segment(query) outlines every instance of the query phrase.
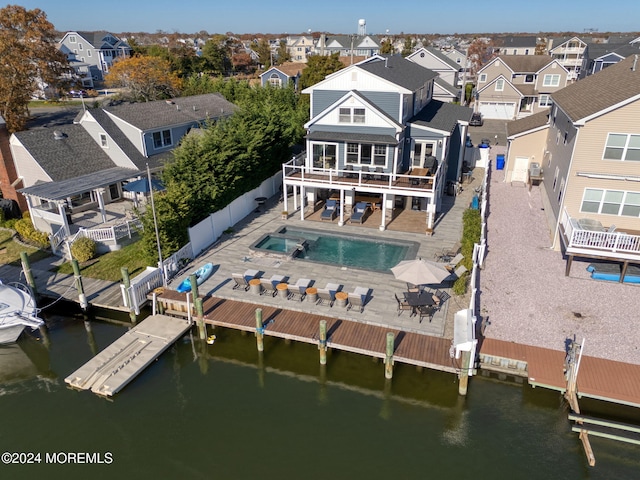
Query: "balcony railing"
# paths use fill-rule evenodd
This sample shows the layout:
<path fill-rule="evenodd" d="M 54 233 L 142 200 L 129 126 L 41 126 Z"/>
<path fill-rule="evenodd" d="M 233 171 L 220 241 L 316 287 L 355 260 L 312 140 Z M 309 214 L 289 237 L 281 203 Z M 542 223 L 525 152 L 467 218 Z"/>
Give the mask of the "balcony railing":
<path fill-rule="evenodd" d="M 632 259 L 640 259 L 640 236 L 620 231 L 612 231 L 614 232 L 586 229 L 581 227 L 578 220 L 569 216 L 565 209 L 561 219 L 567 251 L 567 253 L 579 253 L 603 256 L 611 258 Z"/>
<path fill-rule="evenodd" d="M 436 182 L 441 174 L 440 168 L 433 174 L 426 169 L 414 169 L 408 172 L 401 174 L 371 171 L 367 172 L 360 170 L 332 169 L 311 168 L 298 164 L 296 159 L 283 165 L 283 179 L 288 180 L 296 180 L 302 183 L 326 184 L 327 188 L 334 187 L 365 188 L 377 188 L 385 190 L 404 190 L 415 193 L 425 193 L 435 191 Z"/>

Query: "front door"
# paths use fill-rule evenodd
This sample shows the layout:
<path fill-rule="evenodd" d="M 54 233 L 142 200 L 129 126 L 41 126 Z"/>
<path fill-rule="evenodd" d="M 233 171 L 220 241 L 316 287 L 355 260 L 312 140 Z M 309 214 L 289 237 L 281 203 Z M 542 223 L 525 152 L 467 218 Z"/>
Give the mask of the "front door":
<path fill-rule="evenodd" d="M 514 166 L 513 170 L 511 174 L 511 181 L 520 181 L 526 183 L 527 179 L 529 159 L 528 157 L 516 157 L 515 159 Z"/>
<path fill-rule="evenodd" d="M 426 165 L 424 161 L 426 157 L 433 156 L 435 150 L 434 146 L 434 142 L 429 142 L 415 141 L 414 148 L 412 154 L 412 168 L 422 168 Z"/>

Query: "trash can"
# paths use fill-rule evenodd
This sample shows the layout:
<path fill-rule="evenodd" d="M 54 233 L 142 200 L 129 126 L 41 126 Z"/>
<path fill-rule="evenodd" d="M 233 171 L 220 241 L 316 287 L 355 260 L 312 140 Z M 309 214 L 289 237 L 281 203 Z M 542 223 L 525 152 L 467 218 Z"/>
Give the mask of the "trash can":
<path fill-rule="evenodd" d="M 455 194 L 455 183 L 451 181 L 449 181 L 446 186 L 446 194 L 449 196 L 454 196 Z"/>
<path fill-rule="evenodd" d="M 479 209 L 479 199 L 477 195 L 474 195 L 472 199 L 472 203 L 471 208 L 476 210 Z"/>
<path fill-rule="evenodd" d="M 504 169 L 505 163 L 505 161 L 504 154 L 498 154 L 496 158 L 496 166 L 497 170 L 501 170 Z"/>

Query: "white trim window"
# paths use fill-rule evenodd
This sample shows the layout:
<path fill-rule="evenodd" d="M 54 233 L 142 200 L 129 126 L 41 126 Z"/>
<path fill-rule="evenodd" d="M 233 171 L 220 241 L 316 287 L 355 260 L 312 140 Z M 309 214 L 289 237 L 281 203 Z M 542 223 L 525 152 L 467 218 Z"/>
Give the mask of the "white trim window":
<path fill-rule="evenodd" d="M 279 77 L 277 73 L 272 73 L 269 78 L 268 81 L 269 84 L 274 87 L 281 87 L 282 83 L 282 81 L 280 77 Z"/>
<path fill-rule="evenodd" d="M 107 135 L 103 133 L 101 133 L 99 134 L 100 144 L 102 148 L 108 148 L 108 144 Z"/>
<path fill-rule="evenodd" d="M 483 83 L 486 82 L 487 78 L 487 74 L 485 73 L 483 73 L 479 75 L 478 80 L 479 83 Z"/>
<path fill-rule="evenodd" d="M 83 44 L 81 43 L 78 44 L 78 48 L 81 52 L 83 49 Z"/>
<path fill-rule="evenodd" d="M 312 162 L 313 168 L 322 169 L 331 169 L 336 168 L 337 148 L 337 144 L 329 143 L 312 143 Z"/>
<path fill-rule="evenodd" d="M 553 104 L 552 100 L 550 95 L 542 94 L 539 97 L 539 106 L 542 107 L 551 107 Z"/>
<path fill-rule="evenodd" d="M 498 91 L 503 91 L 504 89 L 504 79 L 497 79 L 495 85 L 495 90 Z"/>
<path fill-rule="evenodd" d="M 558 74 L 545 74 L 543 78 L 543 86 L 548 87 L 558 87 L 560 84 L 560 75 Z"/>
<path fill-rule="evenodd" d="M 173 145 L 172 144 L 171 131 L 169 130 L 164 130 L 162 131 L 154 132 L 153 135 L 154 148 L 158 149 Z"/>
<path fill-rule="evenodd" d="M 71 43 L 75 43 L 77 42 L 76 37 L 75 35 L 71 35 L 70 37 L 69 35 L 69 42 Z"/>
<path fill-rule="evenodd" d="M 640 217 L 640 192 L 636 192 L 617 190 L 609 190 L 585 188 L 580 211 L 587 213 L 593 213 L 614 215 L 619 216 Z"/>
<path fill-rule="evenodd" d="M 346 148 L 345 164 L 362 165 L 372 165 L 386 168 L 387 164 L 387 145 L 381 145 L 363 144 L 355 143 L 347 143 Z"/>
<path fill-rule="evenodd" d="M 640 161 L 640 135 L 629 134 L 609 133 L 607 137 L 603 158 L 605 160 L 636 161 Z"/>
<path fill-rule="evenodd" d="M 338 119 L 339 123 L 353 123 L 364 124 L 366 120 L 365 113 L 365 109 L 358 107 L 354 108 L 346 107 L 339 107 L 339 117 Z"/>

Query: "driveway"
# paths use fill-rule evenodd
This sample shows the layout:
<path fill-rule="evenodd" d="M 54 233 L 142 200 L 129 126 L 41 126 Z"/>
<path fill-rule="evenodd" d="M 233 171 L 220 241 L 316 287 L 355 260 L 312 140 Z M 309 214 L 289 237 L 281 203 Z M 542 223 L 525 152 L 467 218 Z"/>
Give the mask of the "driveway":
<path fill-rule="evenodd" d="M 491 140 L 491 145 L 496 145 L 506 146 L 507 133 L 506 126 L 508 122 L 504 120 L 485 119 L 482 126 L 470 126 L 468 130 L 472 140 L 473 145 L 476 146 L 480 144 L 481 140 L 485 138 Z"/>

